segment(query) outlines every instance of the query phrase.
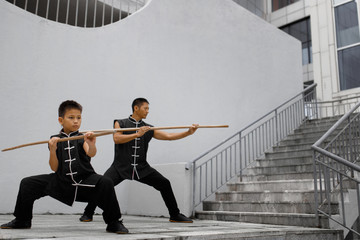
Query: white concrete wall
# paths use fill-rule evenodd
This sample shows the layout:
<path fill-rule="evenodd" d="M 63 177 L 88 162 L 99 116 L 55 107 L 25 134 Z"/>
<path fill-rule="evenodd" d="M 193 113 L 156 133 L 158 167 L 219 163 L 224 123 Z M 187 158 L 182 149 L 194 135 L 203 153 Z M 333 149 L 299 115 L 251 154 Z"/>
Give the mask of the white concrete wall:
<path fill-rule="evenodd" d="M 169 214 L 160 193 L 152 187 L 140 183 L 136 181 L 127 181 L 123 183 L 126 184 L 128 188 L 127 194 L 127 208 L 122 212 L 126 214 L 137 215 L 165 216 L 169 216 Z M 177 202 L 179 208 L 183 214 L 190 216 L 192 213 L 192 171 L 185 169 L 186 163 L 161 164 L 155 164 L 153 167 L 170 180 Z"/>
<path fill-rule="evenodd" d="M 147 122 L 156 125 L 181 125 L 194 123 L 207 124 L 230 124 L 229 129 L 200 129 L 194 136 L 178 141 L 168 142 L 152 140 L 147 158 L 151 164 L 186 162 L 195 158 L 208 149 L 302 90 L 302 75 L 300 43 L 241 7 L 230 0 L 157 0 L 151 2 L 141 11 L 122 21 L 101 28 L 84 29 L 51 22 L 33 15 L 4 1 L 0 1 L 0 91 L 1 111 L 0 126 L 1 130 L 0 149 L 28 142 L 47 139 L 61 129 L 57 121 L 57 107 L 63 100 L 72 99 L 79 101 L 84 107 L 82 129 L 96 129 L 111 128 L 113 119 L 127 117 L 131 112 L 131 101 L 137 97 L 146 97 L 150 102 L 150 111 Z M 23 177 L 36 174 L 49 173 L 47 145 L 41 145 L 0 153 L 0 213 L 8 213 L 13 211 L 19 183 Z M 93 164 L 98 173 L 103 173 L 113 161 L 113 148 L 112 137 L 97 138 L 98 154 L 93 160 Z M 78 202 L 72 209 L 49 198 L 43 198 L 35 204 L 34 212 L 82 212 L 84 205 Z M 123 212 L 131 213 L 128 194 L 132 190 L 126 183 L 116 187 Z M 174 186 L 179 186 L 175 179 Z"/>

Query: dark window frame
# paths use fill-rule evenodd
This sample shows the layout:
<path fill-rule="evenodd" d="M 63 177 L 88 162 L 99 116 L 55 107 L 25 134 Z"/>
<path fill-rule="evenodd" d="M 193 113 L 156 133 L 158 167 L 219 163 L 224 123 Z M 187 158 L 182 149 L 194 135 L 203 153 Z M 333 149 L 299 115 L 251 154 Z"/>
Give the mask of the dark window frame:
<path fill-rule="evenodd" d="M 281 27 L 279 29 L 285 32 L 294 37 L 300 41 L 301 41 L 302 47 L 302 64 L 304 65 L 311 64 L 313 59 L 312 58 L 312 39 L 311 32 L 310 17 L 307 17 L 291 23 Z M 305 22 L 306 34 L 301 36 L 306 36 L 305 39 L 300 39 L 293 33 L 292 35 L 292 31 L 295 26 Z M 303 54 L 304 48 L 307 52 L 306 53 L 307 58 L 305 60 L 304 56 L 304 52 Z M 301 34 L 297 34 L 298 36 Z"/>
<path fill-rule="evenodd" d="M 300 0 L 272 0 L 272 12 L 276 11 L 289 5 L 299 1 Z"/>

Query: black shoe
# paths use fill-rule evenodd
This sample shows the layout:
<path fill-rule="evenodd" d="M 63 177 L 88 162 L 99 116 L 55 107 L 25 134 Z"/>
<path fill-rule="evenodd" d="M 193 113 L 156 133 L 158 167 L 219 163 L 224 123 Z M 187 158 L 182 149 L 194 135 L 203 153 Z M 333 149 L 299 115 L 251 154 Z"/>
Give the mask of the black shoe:
<path fill-rule="evenodd" d="M 8 223 L 4 224 L 0 226 L 1 229 L 30 229 L 31 227 L 31 220 L 25 221 L 17 220 L 15 217 L 15 219 Z"/>
<path fill-rule="evenodd" d="M 122 221 L 114 221 L 116 222 L 109 223 L 107 226 L 106 231 L 109 232 L 120 234 L 125 234 L 129 233 L 129 231 L 122 223 Z"/>
<path fill-rule="evenodd" d="M 187 217 L 180 213 L 178 215 L 174 216 L 170 216 L 170 217 L 169 221 L 172 222 L 187 223 L 193 223 L 193 220 Z"/>
<path fill-rule="evenodd" d="M 91 222 L 93 220 L 93 216 L 91 215 L 86 215 L 85 213 L 78 219 L 82 222 Z"/>

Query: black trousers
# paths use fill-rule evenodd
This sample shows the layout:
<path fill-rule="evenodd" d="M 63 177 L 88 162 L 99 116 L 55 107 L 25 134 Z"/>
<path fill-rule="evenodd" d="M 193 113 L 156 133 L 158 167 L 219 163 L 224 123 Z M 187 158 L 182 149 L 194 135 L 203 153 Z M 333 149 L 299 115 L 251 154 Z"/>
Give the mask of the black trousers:
<path fill-rule="evenodd" d="M 106 224 L 115 221 L 122 217 L 114 188 L 113 181 L 106 177 L 102 176 L 95 187 L 87 187 L 79 186 L 77 192 L 77 196 L 76 200 L 80 199 L 80 201 L 93 202 L 103 210 L 103 218 Z M 48 195 L 46 190 L 47 186 L 54 176 L 50 174 L 33 176 L 22 179 L 20 186 L 15 208 L 14 215 L 17 219 L 26 221 L 32 219 L 33 205 L 36 200 Z"/>
<path fill-rule="evenodd" d="M 178 208 L 177 204 L 171 185 L 170 181 L 157 171 L 155 170 L 154 172 L 142 178 L 135 180 L 153 187 L 160 192 L 162 197 L 169 212 L 169 216 L 176 216 L 180 212 Z M 126 179 L 122 178 L 116 170 L 114 166 L 111 166 L 104 174 L 104 176 L 108 177 L 113 180 L 114 186 L 118 185 L 120 183 Z M 84 213 L 89 216 L 93 215 L 96 208 L 96 204 L 90 201 L 86 208 Z"/>

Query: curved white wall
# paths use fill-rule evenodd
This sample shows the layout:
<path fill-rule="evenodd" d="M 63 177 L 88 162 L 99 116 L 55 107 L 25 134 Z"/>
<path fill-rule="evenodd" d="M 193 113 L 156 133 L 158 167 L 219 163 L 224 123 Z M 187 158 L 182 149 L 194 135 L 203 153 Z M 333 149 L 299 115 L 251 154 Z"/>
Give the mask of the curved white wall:
<path fill-rule="evenodd" d="M 57 119 L 57 107 L 63 100 L 72 99 L 79 101 L 84 107 L 82 129 L 94 129 L 111 128 L 113 119 L 127 117 L 131 112 L 131 101 L 137 97 L 146 97 L 150 102 L 150 113 L 146 121 L 156 126 L 167 125 L 182 125 L 194 123 L 207 124 L 230 124 L 230 129 L 201 129 L 189 138 L 174 142 L 152 141 L 148 158 L 150 163 L 170 163 L 190 161 L 211 147 L 302 90 L 302 76 L 300 43 L 244 9 L 230 0 L 157 0 L 151 2 L 139 12 L 121 21 L 101 28 L 91 29 L 78 28 L 49 21 L 33 15 L 4 1 L 0 1 L 0 77 L 1 123 L 0 149 L 28 142 L 47 139 L 60 129 Z M 49 172 L 47 145 L 41 145 L 0 153 L 0 214 L 13 211 L 19 183 L 22 177 Z M 97 138 L 98 154 L 93 160 L 93 165 L 99 173 L 103 173 L 113 160 L 113 148 L 112 137 Z M 73 209 L 49 199 L 44 199 L 35 208 L 35 212 L 81 212 L 83 204 Z M 125 196 L 127 189 L 125 184 L 117 188 L 122 210 L 126 212 L 127 200 Z"/>

